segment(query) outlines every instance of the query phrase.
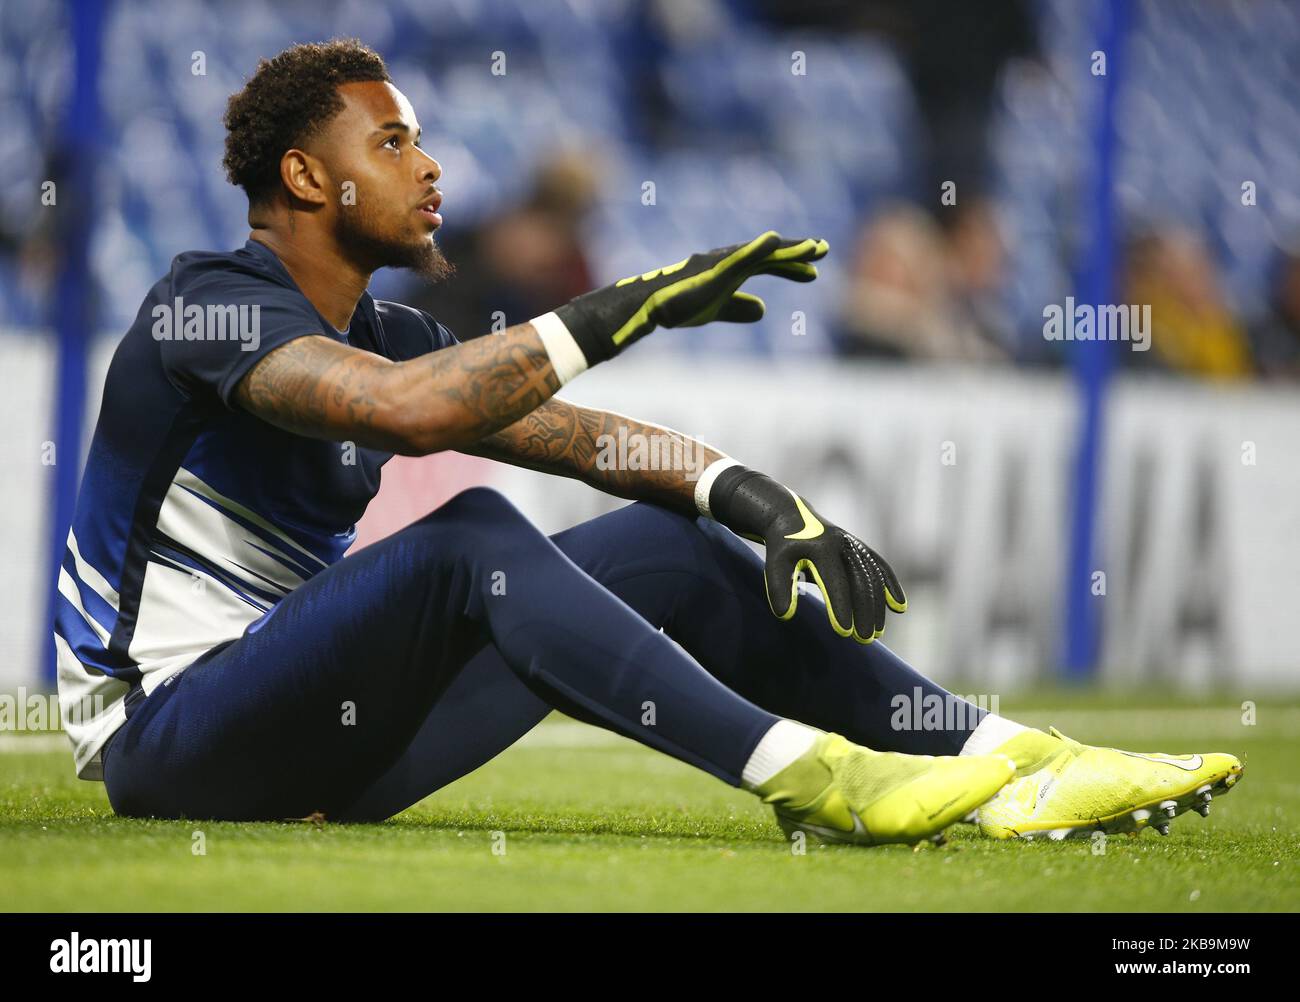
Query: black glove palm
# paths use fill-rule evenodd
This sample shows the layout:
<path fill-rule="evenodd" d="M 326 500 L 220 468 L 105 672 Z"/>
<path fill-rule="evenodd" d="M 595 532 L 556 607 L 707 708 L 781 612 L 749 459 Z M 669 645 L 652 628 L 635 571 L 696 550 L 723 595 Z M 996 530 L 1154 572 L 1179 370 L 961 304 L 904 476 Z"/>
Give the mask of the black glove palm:
<path fill-rule="evenodd" d="M 906 610 L 906 597 L 895 573 L 881 556 L 856 537 L 821 518 L 802 498 L 771 478 L 738 465 L 722 472 L 709 491 L 709 508 L 717 520 L 740 534 L 766 545 L 765 580 L 769 605 L 776 616 L 787 620 L 796 613 L 798 573 L 805 570 L 811 574 L 823 596 L 831 626 L 840 636 L 851 636 L 860 643 L 870 643 L 883 633 L 887 609 L 899 614 Z"/>

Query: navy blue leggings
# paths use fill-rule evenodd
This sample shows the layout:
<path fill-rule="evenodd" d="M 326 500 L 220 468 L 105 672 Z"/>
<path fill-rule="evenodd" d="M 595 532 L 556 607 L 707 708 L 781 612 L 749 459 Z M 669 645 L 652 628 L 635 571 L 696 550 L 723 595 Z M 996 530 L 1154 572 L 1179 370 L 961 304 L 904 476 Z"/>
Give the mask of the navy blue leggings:
<path fill-rule="evenodd" d="M 489 760 L 532 728 L 552 707 L 625 735 L 735 784 L 756 742 L 778 717 L 794 718 L 882 750 L 938 754 L 957 752 L 970 731 L 895 730 L 890 701 L 897 692 L 948 695 L 877 643 L 864 647 L 832 633 L 820 602 L 805 599 L 790 622 L 776 620 L 767 607 L 760 559 L 725 527 L 647 504 L 634 504 L 547 538 L 499 493 L 476 487 L 417 522 L 325 570 L 290 594 L 239 639 L 210 653 L 138 704 L 105 751 L 105 784 L 117 814 L 243 820 L 301 817 L 318 810 L 333 819 L 376 820 L 393 815 Z"/>

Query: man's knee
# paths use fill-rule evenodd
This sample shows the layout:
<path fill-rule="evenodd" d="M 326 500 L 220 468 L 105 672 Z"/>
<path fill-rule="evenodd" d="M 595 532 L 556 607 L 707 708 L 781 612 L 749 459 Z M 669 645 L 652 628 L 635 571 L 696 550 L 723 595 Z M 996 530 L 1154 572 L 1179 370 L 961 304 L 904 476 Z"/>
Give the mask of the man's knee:
<path fill-rule="evenodd" d="M 479 485 L 461 490 L 437 508 L 425 515 L 420 521 L 424 522 L 447 516 L 454 513 L 458 515 L 481 513 L 504 513 L 511 512 L 522 515 L 510 500 L 499 491 L 493 488 Z"/>
<path fill-rule="evenodd" d="M 669 552 L 680 558 L 694 554 L 700 547 L 700 531 L 697 525 L 698 516 L 686 514 L 648 502 L 637 502 L 625 509 L 632 523 L 631 532 L 652 552 Z"/>
<path fill-rule="evenodd" d="M 545 535 L 501 492 L 488 487 L 474 487 L 462 491 L 404 531 L 407 540 L 423 558 L 432 561 L 458 561 L 468 556 L 483 560 L 497 553 L 516 553 L 547 542 Z"/>
<path fill-rule="evenodd" d="M 720 554 L 747 550 L 746 545 L 727 529 L 707 519 L 646 502 L 637 502 L 616 511 L 566 530 L 555 537 L 556 544 L 582 566 L 603 566 L 613 563 L 626 568 L 652 565 L 657 572 L 672 571 L 698 575 L 716 566 Z"/>
<path fill-rule="evenodd" d="M 628 514 L 632 534 L 639 538 L 650 552 L 671 553 L 684 561 L 695 563 L 702 559 L 711 560 L 723 554 L 732 556 L 741 554 L 752 557 L 753 553 L 739 536 L 712 519 L 694 514 L 686 514 L 651 503 L 638 502 L 621 511 Z"/>
<path fill-rule="evenodd" d="M 489 487 L 475 486 L 461 491 L 442 505 L 413 524 L 411 528 L 424 527 L 434 531 L 450 529 L 453 533 L 474 533 L 480 530 L 500 531 L 504 528 L 516 527 L 538 532 L 532 522 L 501 492 Z"/>

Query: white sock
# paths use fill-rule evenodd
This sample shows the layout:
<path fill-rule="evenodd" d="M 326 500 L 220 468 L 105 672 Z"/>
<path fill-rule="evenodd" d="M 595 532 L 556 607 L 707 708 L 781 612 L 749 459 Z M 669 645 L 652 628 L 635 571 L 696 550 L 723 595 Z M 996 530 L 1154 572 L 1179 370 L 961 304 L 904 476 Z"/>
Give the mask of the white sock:
<path fill-rule="evenodd" d="M 817 730 L 787 719 L 781 719 L 774 724 L 759 741 L 742 772 L 742 786 L 752 791 L 792 763 L 809 749 L 820 734 Z"/>
<path fill-rule="evenodd" d="M 961 755 L 973 755 L 990 754 L 1018 734 L 1031 729 L 993 713 L 989 713 L 981 721 L 964 744 L 960 752 Z"/>

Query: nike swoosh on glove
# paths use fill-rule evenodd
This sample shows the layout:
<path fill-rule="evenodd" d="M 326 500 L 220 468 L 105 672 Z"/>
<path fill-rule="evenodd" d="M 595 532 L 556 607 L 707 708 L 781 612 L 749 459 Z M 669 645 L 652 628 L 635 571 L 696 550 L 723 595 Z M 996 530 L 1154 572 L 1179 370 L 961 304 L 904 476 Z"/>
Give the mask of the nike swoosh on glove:
<path fill-rule="evenodd" d="M 798 605 L 798 572 L 807 570 L 821 591 L 832 628 L 838 634 L 867 644 L 884 632 L 887 610 L 902 614 L 907 608 L 906 596 L 896 574 L 882 556 L 853 535 L 822 518 L 806 501 L 772 478 L 741 466 L 732 466 L 720 472 L 708 490 L 708 510 L 715 519 L 741 535 L 762 543 L 766 546 L 765 581 L 770 610 L 781 620 L 792 618 Z"/>

